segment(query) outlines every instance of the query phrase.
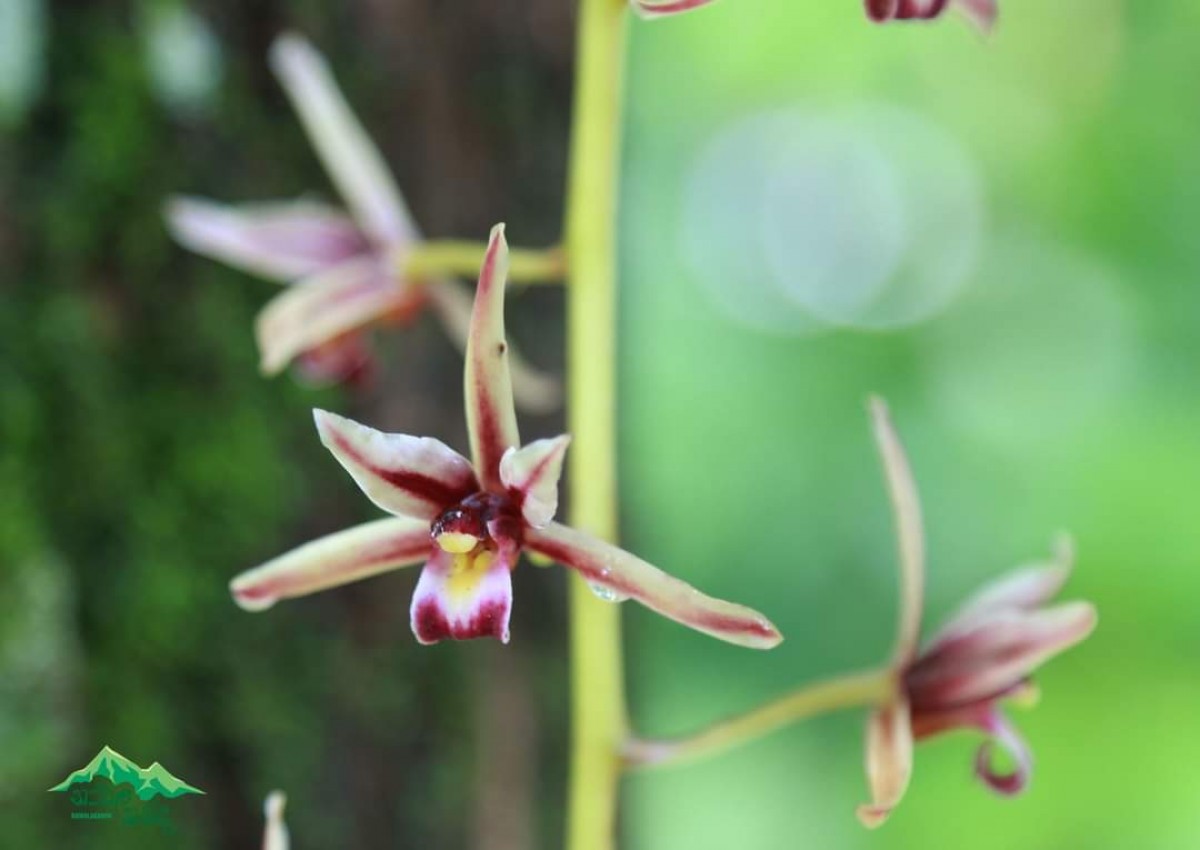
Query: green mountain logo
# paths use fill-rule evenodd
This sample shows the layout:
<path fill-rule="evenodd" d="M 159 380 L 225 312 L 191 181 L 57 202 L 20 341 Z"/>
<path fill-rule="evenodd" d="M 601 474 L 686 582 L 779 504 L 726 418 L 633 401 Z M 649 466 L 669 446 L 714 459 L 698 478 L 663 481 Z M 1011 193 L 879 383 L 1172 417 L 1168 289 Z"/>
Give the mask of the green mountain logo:
<path fill-rule="evenodd" d="M 147 801 L 157 796 L 175 798 L 188 794 L 202 794 L 206 793 L 174 776 L 156 761 L 146 768 L 142 768 L 108 746 L 104 746 L 88 765 L 74 772 L 62 782 L 48 790 L 52 792 L 67 792 L 73 785 L 89 783 L 98 777 L 104 777 L 116 785 L 126 784 L 132 786 L 138 798 Z"/>

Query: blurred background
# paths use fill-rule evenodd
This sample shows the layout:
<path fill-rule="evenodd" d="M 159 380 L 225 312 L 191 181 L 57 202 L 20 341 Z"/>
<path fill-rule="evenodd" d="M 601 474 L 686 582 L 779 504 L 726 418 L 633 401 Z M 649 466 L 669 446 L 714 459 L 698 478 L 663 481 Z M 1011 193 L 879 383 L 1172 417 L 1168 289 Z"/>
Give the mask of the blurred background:
<path fill-rule="evenodd" d="M 877 663 L 889 650 L 896 601 L 890 518 L 862 406 L 870 391 L 889 398 L 923 493 L 930 546 L 930 624 L 988 577 L 1045 554 L 1056 530 L 1073 531 L 1081 558 L 1067 595 L 1096 601 L 1102 625 L 1092 640 L 1044 669 L 1041 706 L 1015 715 L 1038 759 L 1032 787 L 1018 800 L 995 799 L 969 774 L 975 740 L 965 733 L 920 746 L 910 795 L 882 832 L 863 832 L 852 813 L 864 796 L 861 712 L 820 719 L 704 764 L 634 777 L 625 784 L 623 847 L 881 847 L 1180 848 L 1200 845 L 1200 793 L 1198 561 L 1200 266 L 1200 98 L 1185 84 L 1200 72 L 1194 41 L 1200 8 L 1184 0 L 1009 0 L 990 40 L 951 18 L 931 26 L 870 27 L 855 1 L 726 0 L 694 15 L 632 27 L 621 243 L 621 474 L 626 544 L 707 591 L 765 609 L 789 637 L 780 650 L 759 655 L 719 644 L 631 606 L 626 618 L 632 712 L 646 734 L 678 734 L 814 678 Z M 310 407 L 331 407 L 388 430 L 433 434 L 463 447 L 459 357 L 431 320 L 378 337 L 383 373 L 367 390 L 315 390 L 258 376 L 250 325 L 274 286 L 177 249 L 161 223 L 162 201 L 176 191 L 241 201 L 333 193 L 265 62 L 269 41 L 284 28 L 307 34 L 326 55 L 429 235 L 480 238 L 501 219 L 515 244 L 546 245 L 558 238 L 569 111 L 573 10 L 568 2 L 176 2 L 3 0 L 0 19 L 0 845 L 16 848 L 257 847 L 263 798 L 274 787 L 286 789 L 296 848 L 551 848 L 560 845 L 566 737 L 564 577 L 560 570 L 518 570 L 512 644 L 415 645 L 407 625 L 413 570 L 247 615 L 227 598 L 229 577 L 300 542 L 376 515 L 312 434 Z M 59 797 L 44 792 L 108 743 L 142 765 L 155 760 L 209 793 L 173 805 L 178 835 L 69 820 Z M 510 300 L 510 335 L 537 365 L 561 372 L 562 294 L 537 287 Z M 523 419 L 528 437 L 558 433 L 559 416 Z"/>

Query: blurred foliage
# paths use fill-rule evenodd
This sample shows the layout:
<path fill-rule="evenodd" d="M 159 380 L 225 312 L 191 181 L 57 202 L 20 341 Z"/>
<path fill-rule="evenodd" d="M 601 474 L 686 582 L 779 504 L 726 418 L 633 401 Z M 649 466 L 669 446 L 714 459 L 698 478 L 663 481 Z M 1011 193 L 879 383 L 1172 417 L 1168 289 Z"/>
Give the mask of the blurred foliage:
<path fill-rule="evenodd" d="M 1097 636 L 1045 670 L 1043 705 L 1017 717 L 1039 759 L 1032 790 L 1017 801 L 996 800 L 970 779 L 966 737 L 920 747 L 910 798 L 881 834 L 867 836 L 851 815 L 863 792 L 859 716 L 825 718 L 701 766 L 632 778 L 627 794 L 629 847 L 877 846 L 1190 847 L 1199 839 L 1189 724 L 1200 704 L 1194 600 L 1200 591 L 1193 488 L 1200 477 L 1200 402 L 1195 391 L 1200 260 L 1191 223 L 1200 213 L 1200 101 L 1179 82 L 1196 78 L 1195 4 L 1011 0 L 996 36 L 985 44 L 961 22 L 873 29 L 856 3 L 725 0 L 701 13 L 634 28 L 623 218 L 622 439 L 623 508 L 632 548 L 704 588 L 768 610 L 790 639 L 769 656 L 733 649 L 632 610 L 629 654 L 634 713 L 647 733 L 680 732 L 819 675 L 874 663 L 887 651 L 894 605 L 891 527 L 861 402 L 873 390 L 890 398 L 924 495 L 931 550 L 930 609 L 934 619 L 990 575 L 1043 553 L 1059 527 L 1075 532 L 1082 557 L 1068 594 L 1095 599 L 1102 613 Z M 298 848 L 464 847 L 495 771 L 487 738 L 537 725 L 526 754 L 538 847 L 557 845 L 564 764 L 561 576 L 555 571 L 520 571 L 512 667 L 479 645 L 418 650 L 406 630 L 410 576 L 391 576 L 249 617 L 231 606 L 224 586 L 233 573 L 301 541 L 373 515 L 312 436 L 307 409 L 319 404 L 463 445 L 457 357 L 431 326 L 386 341 L 392 365 L 380 391 L 357 398 L 259 379 L 248 328 L 270 288 L 170 246 L 159 218 L 162 199 L 179 190 L 239 201 L 327 191 L 327 184 L 263 62 L 270 38 L 287 25 L 316 39 L 387 154 L 430 233 L 474 236 L 502 218 L 524 243 L 548 243 L 557 233 L 569 91 L 570 4 L 531 0 L 520 16 L 486 3 L 104 3 L 21 4 L 31 65 L 6 79 L 31 81 L 0 104 L 0 505 L 0 815 L 11 847 L 256 847 L 264 793 L 285 787 Z M 987 198 L 985 243 L 966 291 L 945 313 L 903 331 L 770 335 L 739 325 L 706 295 L 680 229 L 691 169 L 720 130 L 769 108 L 876 103 L 905 109 L 950 133 L 974 161 Z M 45 789 L 107 743 L 143 764 L 155 759 L 210 793 L 178 804 L 179 837 L 80 828 Z M 513 333 L 538 362 L 552 362 L 562 341 L 556 293 L 531 294 L 514 302 Z"/>

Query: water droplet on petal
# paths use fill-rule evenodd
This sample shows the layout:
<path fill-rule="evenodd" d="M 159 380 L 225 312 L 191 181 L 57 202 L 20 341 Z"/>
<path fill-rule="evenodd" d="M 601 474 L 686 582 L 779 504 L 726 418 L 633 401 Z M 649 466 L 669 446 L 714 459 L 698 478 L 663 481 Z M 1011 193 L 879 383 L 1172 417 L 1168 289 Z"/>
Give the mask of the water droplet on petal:
<path fill-rule="evenodd" d="M 629 597 L 607 586 L 592 582 L 588 582 L 588 586 L 595 596 L 604 601 L 615 603 L 626 601 Z"/>

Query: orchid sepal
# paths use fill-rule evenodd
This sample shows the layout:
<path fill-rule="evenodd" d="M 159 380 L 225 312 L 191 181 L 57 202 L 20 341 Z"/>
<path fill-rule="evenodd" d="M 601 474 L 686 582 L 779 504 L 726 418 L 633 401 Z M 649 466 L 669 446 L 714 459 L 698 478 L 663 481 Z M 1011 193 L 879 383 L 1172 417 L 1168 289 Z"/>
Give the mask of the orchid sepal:
<path fill-rule="evenodd" d="M 419 563 L 427 557 L 430 550 L 428 523 L 407 518 L 386 518 L 334 533 L 310 542 L 235 577 L 230 584 L 231 594 L 239 606 L 250 611 L 264 610 L 282 599 L 299 597 Z"/>

